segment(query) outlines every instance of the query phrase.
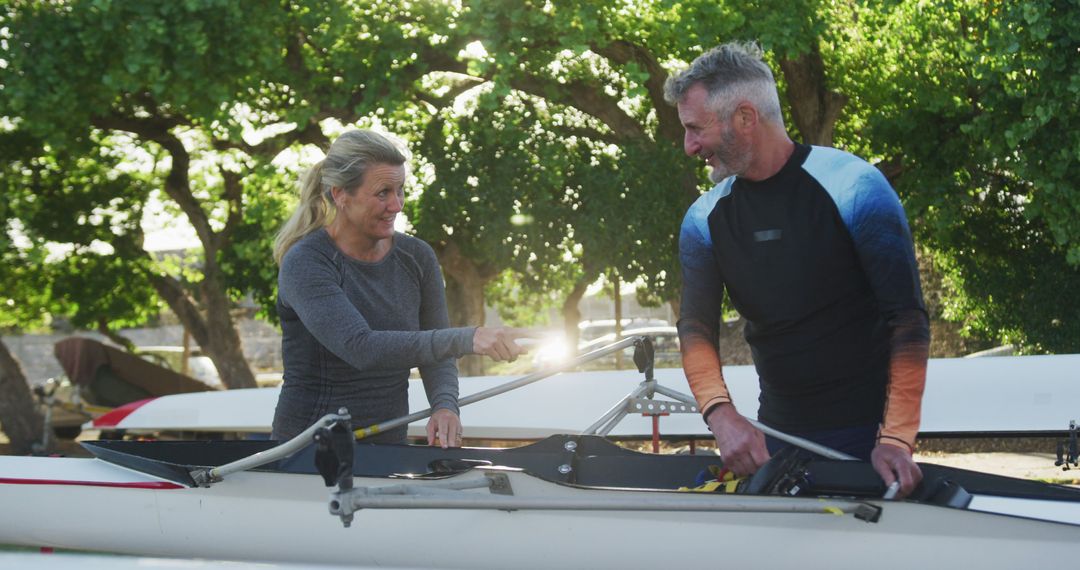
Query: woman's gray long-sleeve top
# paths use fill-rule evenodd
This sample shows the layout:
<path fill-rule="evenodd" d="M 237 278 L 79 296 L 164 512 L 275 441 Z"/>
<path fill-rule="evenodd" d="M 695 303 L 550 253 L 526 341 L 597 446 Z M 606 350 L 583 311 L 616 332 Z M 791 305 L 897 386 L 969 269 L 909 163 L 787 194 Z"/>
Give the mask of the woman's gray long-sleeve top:
<path fill-rule="evenodd" d="M 458 388 L 456 358 L 471 352 L 475 328 L 449 328 L 442 275 L 433 250 L 425 241 L 396 232 L 391 250 L 380 262 L 364 262 L 348 257 L 338 249 L 324 228 L 308 234 L 289 249 L 281 262 L 277 308 L 283 332 L 284 381 L 273 421 L 272 436 L 279 441 L 293 437 L 327 413 L 346 407 L 351 415 L 354 428 L 365 427 L 408 414 L 408 378 L 412 367 L 419 367 L 431 408 L 445 408 L 457 413 Z M 407 430 L 404 426 L 367 439 L 374 442 L 404 443 Z"/>

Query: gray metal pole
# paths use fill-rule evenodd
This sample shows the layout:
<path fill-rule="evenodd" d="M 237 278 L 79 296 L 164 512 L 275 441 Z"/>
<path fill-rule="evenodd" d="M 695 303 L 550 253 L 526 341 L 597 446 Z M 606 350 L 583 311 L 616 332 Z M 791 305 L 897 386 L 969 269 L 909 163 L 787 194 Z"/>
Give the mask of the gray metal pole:
<path fill-rule="evenodd" d="M 489 398 L 532 383 L 578 366 L 600 357 L 634 345 L 642 336 L 633 336 L 582 355 L 569 362 L 548 369 L 535 372 L 521 378 L 460 399 L 458 403 L 459 407 Z M 371 426 L 354 430 L 355 436 L 360 439 L 432 416 L 431 408 Z"/>

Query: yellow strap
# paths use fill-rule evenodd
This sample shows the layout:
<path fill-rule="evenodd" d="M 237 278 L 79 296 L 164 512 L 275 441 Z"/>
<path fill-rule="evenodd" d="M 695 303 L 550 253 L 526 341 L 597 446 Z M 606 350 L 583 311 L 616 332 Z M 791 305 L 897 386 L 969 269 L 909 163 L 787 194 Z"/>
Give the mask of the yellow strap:
<path fill-rule="evenodd" d="M 709 481 L 696 487 L 680 487 L 677 491 L 692 492 L 714 492 L 724 484 L 718 481 Z"/>
<path fill-rule="evenodd" d="M 717 492 L 718 490 L 728 493 L 735 493 L 743 479 L 735 476 L 730 470 L 723 473 L 722 480 L 716 480 L 708 481 L 703 484 L 696 487 L 680 487 L 677 491 L 690 492 Z M 719 473 L 721 468 L 717 466 L 709 466 L 708 468 L 711 473 L 715 475 Z"/>

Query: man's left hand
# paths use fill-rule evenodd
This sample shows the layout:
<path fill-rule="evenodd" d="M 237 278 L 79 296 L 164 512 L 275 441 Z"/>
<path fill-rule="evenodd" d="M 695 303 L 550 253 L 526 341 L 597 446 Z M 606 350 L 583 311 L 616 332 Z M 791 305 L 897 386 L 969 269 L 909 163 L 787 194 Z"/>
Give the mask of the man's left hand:
<path fill-rule="evenodd" d="M 882 478 L 887 487 L 899 479 L 900 484 L 899 491 L 896 498 L 903 498 L 909 495 L 922 480 L 921 468 L 914 462 L 911 454 L 907 449 L 885 443 L 879 443 L 871 453 L 871 463 L 875 470 Z"/>

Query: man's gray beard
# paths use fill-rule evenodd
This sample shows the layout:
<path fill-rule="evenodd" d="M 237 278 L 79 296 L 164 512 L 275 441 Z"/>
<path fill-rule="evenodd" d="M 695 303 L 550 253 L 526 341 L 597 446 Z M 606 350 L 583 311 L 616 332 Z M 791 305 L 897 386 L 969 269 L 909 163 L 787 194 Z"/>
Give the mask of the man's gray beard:
<path fill-rule="evenodd" d="M 746 172 L 749 168 L 752 161 L 752 153 L 749 149 L 741 154 L 733 157 L 738 163 L 734 165 L 727 161 L 719 161 L 721 169 L 715 166 L 710 167 L 709 177 L 710 181 L 716 184 L 733 175 L 737 176 Z"/>
<path fill-rule="evenodd" d="M 711 182 L 715 184 L 719 183 L 733 174 L 730 170 L 726 168 L 722 170 L 716 167 L 710 167 L 710 170 L 708 176 Z"/>

